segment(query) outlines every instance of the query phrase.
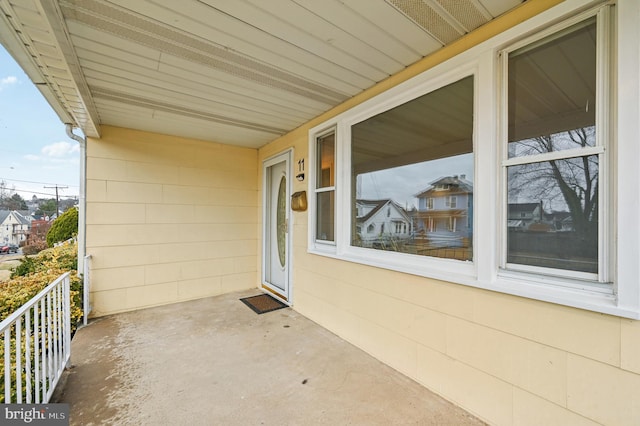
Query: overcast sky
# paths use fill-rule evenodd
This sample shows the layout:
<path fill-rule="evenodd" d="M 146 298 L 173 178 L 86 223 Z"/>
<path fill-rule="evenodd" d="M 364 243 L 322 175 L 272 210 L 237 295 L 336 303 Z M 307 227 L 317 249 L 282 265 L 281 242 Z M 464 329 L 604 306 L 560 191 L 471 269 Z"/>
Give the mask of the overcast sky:
<path fill-rule="evenodd" d="M 24 198 L 31 198 L 34 194 L 39 198 L 55 198 L 55 189 L 44 188 L 44 186 L 68 186 L 59 191 L 60 197 L 77 196 L 79 191 L 79 146 L 77 142 L 68 138 L 63 124 L 41 94 L 7 52 L 0 45 L 0 181 L 4 181 Z"/>

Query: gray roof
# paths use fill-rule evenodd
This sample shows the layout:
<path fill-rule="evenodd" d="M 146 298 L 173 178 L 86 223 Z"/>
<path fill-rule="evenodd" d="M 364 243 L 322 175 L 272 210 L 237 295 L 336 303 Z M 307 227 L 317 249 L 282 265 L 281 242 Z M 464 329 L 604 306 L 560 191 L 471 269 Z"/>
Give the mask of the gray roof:
<path fill-rule="evenodd" d="M 11 210 L 13 211 L 5 210 L 0 210 L 0 224 L 4 222 L 11 213 L 17 219 L 20 224 L 24 225 L 28 225 L 32 222 L 29 218 L 29 211 L 23 211 Z"/>
<path fill-rule="evenodd" d="M 431 182 L 428 187 L 416 194 L 415 197 L 419 198 L 422 196 L 427 195 L 427 193 L 433 189 L 438 185 L 450 185 L 458 189 L 458 192 L 467 193 L 473 193 L 473 183 L 470 181 L 464 178 L 464 175 L 456 175 L 450 176 L 441 177 Z"/>
<path fill-rule="evenodd" d="M 367 205 L 374 208 L 364 216 L 356 218 L 357 222 L 365 222 L 375 215 L 379 211 L 387 204 L 394 206 L 407 220 L 410 220 L 405 209 L 391 199 L 372 200 L 356 199 L 356 204 Z"/>
<path fill-rule="evenodd" d="M 29 225 L 31 222 L 28 211 L 11 211 L 14 213 L 14 217 L 22 224 L 25 225 Z"/>
<path fill-rule="evenodd" d="M 540 207 L 540 203 L 539 202 L 537 203 L 513 203 L 508 205 L 508 209 L 509 213 L 516 213 L 525 212 L 532 213 L 536 208 Z"/>

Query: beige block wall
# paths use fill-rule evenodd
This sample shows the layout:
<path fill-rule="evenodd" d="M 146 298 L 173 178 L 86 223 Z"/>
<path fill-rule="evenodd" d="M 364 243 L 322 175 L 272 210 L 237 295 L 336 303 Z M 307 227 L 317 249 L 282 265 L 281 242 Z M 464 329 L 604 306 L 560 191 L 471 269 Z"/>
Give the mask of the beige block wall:
<path fill-rule="evenodd" d="M 401 372 L 492 424 L 501 425 L 640 425 L 640 322 L 391 271 L 307 253 L 307 213 L 293 213 L 293 266 L 292 289 L 294 309 Z M 335 115 L 421 72 L 467 48 L 559 2 L 532 0 L 514 12 L 395 76 L 260 150 L 259 161 L 287 149 L 294 148 L 294 164 L 301 158 L 308 158 L 308 130 Z M 306 183 L 295 181 L 293 191 L 308 190 Z"/>
<path fill-rule="evenodd" d="M 97 316 L 215 295 L 227 292 L 255 287 L 257 282 L 258 188 L 257 150 L 249 149 L 113 127 L 103 126 L 101 139 L 87 139 L 87 253 L 92 255 L 92 293 L 93 315 Z"/>

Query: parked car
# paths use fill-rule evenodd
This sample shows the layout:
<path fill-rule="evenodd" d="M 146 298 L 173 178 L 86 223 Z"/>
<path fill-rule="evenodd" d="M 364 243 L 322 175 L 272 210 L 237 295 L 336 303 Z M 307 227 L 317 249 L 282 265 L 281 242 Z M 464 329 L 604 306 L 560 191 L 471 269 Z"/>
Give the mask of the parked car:
<path fill-rule="evenodd" d="M 17 253 L 18 249 L 18 246 L 11 244 L 7 245 L 0 246 L 0 254 L 6 254 L 13 253 Z"/>

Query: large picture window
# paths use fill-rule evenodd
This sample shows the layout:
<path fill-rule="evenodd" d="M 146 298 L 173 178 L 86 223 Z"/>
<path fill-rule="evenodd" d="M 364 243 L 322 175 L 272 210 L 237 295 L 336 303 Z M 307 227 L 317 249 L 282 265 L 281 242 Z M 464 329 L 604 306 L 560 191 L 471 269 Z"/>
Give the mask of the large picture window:
<path fill-rule="evenodd" d="M 596 113 L 599 106 L 597 68 L 597 19 L 593 17 L 509 52 L 507 60 L 507 93 L 508 135 L 505 166 L 507 210 L 506 266 L 516 269 L 520 266 L 545 269 L 554 274 L 568 275 L 565 271 L 584 273 L 595 277 L 599 270 L 599 236 L 601 188 L 601 167 L 604 151 Z"/>
<path fill-rule="evenodd" d="M 640 54 L 634 2 L 594 2 L 592 9 L 574 0 L 560 4 L 389 89 L 337 114 L 309 131 L 309 152 L 315 169 L 311 171 L 308 240 L 310 253 L 425 277 L 610 314 L 640 318 L 640 291 L 637 282 L 640 241 L 633 225 L 640 197 L 637 190 L 640 125 L 637 119 L 637 95 L 640 91 L 640 78 L 637 73 Z"/>
<path fill-rule="evenodd" d="M 351 245 L 359 247 L 462 260 L 472 260 L 473 222 L 473 181 L 474 169 L 473 146 L 473 76 L 458 81 L 353 125 L 351 129 L 352 198 L 351 203 Z"/>

